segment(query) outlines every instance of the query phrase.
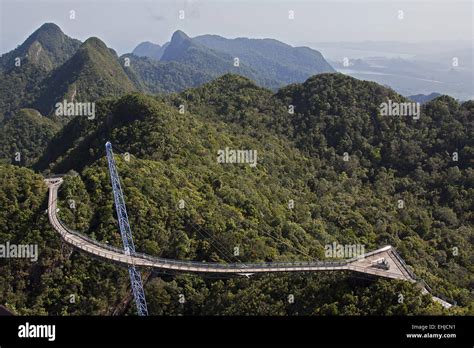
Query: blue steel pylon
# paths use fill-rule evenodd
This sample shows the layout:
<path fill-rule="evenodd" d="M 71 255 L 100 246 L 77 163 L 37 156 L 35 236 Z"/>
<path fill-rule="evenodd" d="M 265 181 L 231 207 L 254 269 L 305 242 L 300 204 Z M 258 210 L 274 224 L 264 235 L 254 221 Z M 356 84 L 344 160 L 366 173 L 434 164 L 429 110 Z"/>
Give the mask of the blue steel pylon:
<path fill-rule="evenodd" d="M 119 175 L 116 166 L 113 154 L 111 142 L 106 142 L 106 151 L 111 181 L 113 190 L 114 198 L 119 226 L 125 252 L 128 255 L 135 252 L 135 249 L 127 213 L 124 199 L 120 183 Z M 135 301 L 137 307 L 138 315 L 143 316 L 147 316 L 148 314 L 147 305 L 144 292 L 141 276 L 134 266 L 129 266 L 128 270 L 129 270 L 130 279 Z"/>

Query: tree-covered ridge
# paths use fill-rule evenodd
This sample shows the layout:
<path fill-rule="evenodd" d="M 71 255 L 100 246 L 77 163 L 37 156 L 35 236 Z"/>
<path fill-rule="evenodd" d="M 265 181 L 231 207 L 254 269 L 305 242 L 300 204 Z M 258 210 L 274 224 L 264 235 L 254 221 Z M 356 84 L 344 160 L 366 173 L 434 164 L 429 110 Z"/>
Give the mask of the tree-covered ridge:
<path fill-rule="evenodd" d="M 32 262 L 28 259 L 0 258 L 0 302 L 19 315 L 81 315 L 94 314 L 111 315 L 113 310 L 127 295 L 128 276 L 126 270 L 91 259 L 85 255 L 74 252 L 62 242 L 59 235 L 51 227 L 46 213 L 47 205 L 47 188 L 42 177 L 27 169 L 4 164 L 0 164 L 0 220 L 3 227 L 0 231 L 0 244 L 7 243 L 25 245 L 37 245 L 39 254 L 38 262 Z M 79 205 L 79 217 L 83 208 Z"/>
<path fill-rule="evenodd" d="M 120 61 L 123 62 L 129 58 L 130 65 L 125 67 L 125 71 L 138 90 L 150 94 L 154 94 L 181 91 L 189 87 L 195 87 L 212 80 L 213 76 L 196 69 L 192 66 L 185 63 L 180 63 L 172 61 L 168 62 L 162 62 L 146 57 L 141 57 L 131 54 L 126 54 L 120 57 Z"/>
<path fill-rule="evenodd" d="M 0 259 L 0 302 L 16 313 L 22 315 L 103 315 L 134 314 L 134 306 L 130 304 L 130 291 L 127 269 L 95 259 L 72 249 L 62 242 L 47 220 L 47 189 L 42 177 L 28 169 L 0 164 L 0 220 L 5 229 L 0 230 L 0 241 L 25 244 L 38 244 L 39 258 L 37 264 L 25 259 Z M 418 289 L 411 287 L 409 283 L 380 280 L 362 280 L 343 274 L 319 274 L 264 276 L 247 279 L 240 278 L 216 280 L 203 278 L 195 275 L 161 276 L 144 272 L 145 285 L 150 315 L 180 315 L 184 314 L 205 315 L 315 315 L 348 314 L 354 315 L 375 314 L 426 314 L 441 313 L 441 308 L 430 301 L 428 296 L 421 296 Z M 109 203 L 101 209 L 93 211 L 89 204 L 89 192 L 79 176 L 72 173 L 65 180 L 60 191 L 60 213 L 63 220 L 71 227 L 80 230 L 85 229 L 92 216 L 103 214 L 114 207 Z M 112 218 L 108 221 L 101 221 L 107 227 L 116 227 L 116 221 Z M 406 296 L 406 300 L 402 305 L 397 301 L 399 292 Z M 178 302 L 180 293 L 186 295 L 186 306 Z M 292 293 L 295 299 L 294 304 L 289 304 L 286 299 Z M 175 243 L 181 245 L 180 234 L 176 234 Z M 97 171 L 91 171 L 89 177 L 97 176 Z M 71 199 L 75 201 L 74 209 L 70 208 Z"/>
<path fill-rule="evenodd" d="M 458 307 L 445 313 L 411 284 L 384 280 L 362 280 L 349 273 L 286 275 L 267 275 L 248 279 L 211 280 L 194 275 L 170 277 L 144 272 L 145 286 L 151 314 L 357 314 L 403 314 L 472 313 L 472 207 L 473 203 L 472 142 L 472 101 L 461 104 L 449 97 L 440 97 L 426 104 L 419 120 L 379 115 L 379 103 L 388 99 L 404 101 L 403 97 L 384 87 L 337 74 L 324 74 L 273 93 L 240 76 L 226 75 L 200 87 L 170 96 L 150 97 L 138 93 L 98 101 L 96 119 L 75 118 L 55 135 L 35 166 L 36 170 L 58 173 L 70 172 L 60 190 L 59 215 L 65 224 L 103 242 L 121 246 L 103 145 L 110 140 L 115 150 L 137 250 L 159 256 L 182 259 L 223 262 L 296 260 L 325 257 L 324 246 L 335 241 L 342 244 L 364 244 L 367 251 L 388 244 L 395 246 L 409 265 L 439 293 L 457 301 Z M 32 211 L 22 206 L 25 223 L 50 232 L 41 241 L 49 256 L 41 259 L 52 267 L 33 272 L 29 263 L 22 263 L 7 276 L 21 281 L 19 274 L 42 274 L 34 286 L 3 284 L 1 301 L 22 313 L 79 314 L 133 313 L 134 308 L 126 305 L 129 294 L 127 271 L 69 250 L 59 254 L 59 236 L 51 230 L 44 214 L 45 205 Z M 5 174 L 3 204 L 17 206 L 34 198 L 47 200 L 46 188 L 30 170 L 1 166 Z M 225 148 L 258 150 L 258 165 L 217 163 L 217 150 Z M 4 214 L 3 219 L 12 219 L 8 232 L 23 229 L 14 215 Z M 10 180 L 15 186 L 16 175 L 24 184 L 21 192 L 9 188 Z M 78 294 L 80 301 L 73 305 L 67 300 L 70 293 Z M 187 303 L 182 306 L 178 301 L 178 294 L 185 294 Z M 292 306 L 287 300 L 289 293 L 296 297 Z M 237 245 L 240 251 L 238 257 L 232 254 Z M 452 156 L 456 148 L 459 156 L 456 162 Z M 403 303 L 398 302 L 400 293 L 405 298 Z M 289 105 L 294 105 L 294 113 L 289 113 Z"/>
<path fill-rule="evenodd" d="M 229 41 L 237 44 L 235 52 L 223 48 L 216 50 L 210 48 L 213 37 L 209 38 L 204 37 L 192 39 L 180 31 L 175 32 L 170 42 L 161 47 L 148 43 L 138 46 L 134 54 L 126 54 L 120 58 L 99 39 L 92 37 L 82 43 L 65 35 L 57 25 L 47 22 L 28 37 L 22 45 L 0 57 L 0 119 L 10 117 L 22 108 L 33 108 L 49 118 L 54 114 L 56 103 L 65 100 L 79 102 L 94 102 L 103 97 L 116 96 L 135 91 L 153 94 L 182 91 L 186 88 L 198 86 L 215 78 L 230 72 L 237 73 L 252 79 L 260 85 L 272 88 L 280 87 L 288 82 L 301 81 L 312 74 L 327 71 L 333 71 L 319 52 L 304 48 L 294 48 L 279 42 L 270 40 L 250 40 L 243 47 L 241 40 Z M 56 119 L 62 126 L 69 120 Z M 279 56 L 281 65 L 273 57 Z"/>
<path fill-rule="evenodd" d="M 86 231 L 101 240 L 121 244 L 113 223 L 113 208 L 103 147 L 108 139 L 121 151 L 131 153 L 130 161 L 118 160 L 126 197 L 132 200 L 129 211 L 138 250 L 154 254 L 198 260 L 229 262 L 229 253 L 237 244 L 243 251 L 238 260 L 253 261 L 324 258 L 324 245 L 336 241 L 345 244 L 363 243 L 367 250 L 389 244 L 395 246 L 406 260 L 436 291 L 456 300 L 461 307 L 469 307 L 472 300 L 469 289 L 472 278 L 472 169 L 467 165 L 470 161 L 472 102 L 461 104 L 448 97 L 440 97 L 424 106 L 420 119 L 383 117 L 377 113 L 380 103 L 388 98 L 403 101 L 402 97 L 383 87 L 343 76 L 327 74 L 312 78 L 302 85 L 293 85 L 274 94 L 239 76 L 227 75 L 201 87 L 169 97 L 151 98 L 137 94 L 102 102 L 97 120 L 75 119 L 54 138 L 37 167 L 42 170 L 49 168 L 56 173 L 74 169 L 80 171 L 87 192 L 95 193 L 90 198 L 95 216 L 85 220 Z M 236 149 L 257 149 L 259 160 L 257 166 L 217 164 L 216 151 L 227 146 Z M 399 137 L 406 148 L 418 146 L 423 153 L 402 152 L 397 142 Z M 449 152 L 454 143 L 464 158 L 454 162 Z M 406 167 L 411 155 L 419 156 L 419 165 L 413 171 Z M 439 130 L 455 129 L 460 136 L 442 136 Z M 290 102 L 295 107 L 293 115 L 287 112 Z M 187 209 L 177 209 L 182 198 Z M 287 208 L 290 200 L 296 201 L 294 209 Z M 178 112 L 184 104 L 185 114 Z M 345 162 L 344 151 L 350 156 Z"/>
<path fill-rule="evenodd" d="M 465 169 L 472 158 L 472 122 L 469 118 L 472 114 L 472 102 L 466 102 L 462 104 L 447 96 L 437 98 L 424 106 L 419 120 L 408 117 L 393 117 L 380 115 L 380 104 L 389 100 L 400 102 L 409 101 L 391 90 L 372 82 L 361 81 L 338 74 L 323 74 L 311 78 L 301 85 L 291 85 L 278 91 L 276 97 L 287 105 L 294 105 L 295 116 L 286 118 L 287 131 L 291 131 L 299 147 L 314 155 L 330 157 L 335 154 L 324 154 L 325 148 L 334 148 L 340 156 L 343 152 L 356 153 L 365 166 L 373 164 L 378 167 L 393 168 L 401 174 L 407 174 L 421 165 L 426 165 L 427 161 L 441 161 L 446 166 L 459 166 Z M 460 154 L 458 162 L 453 162 L 450 155 L 456 151 Z"/>
<path fill-rule="evenodd" d="M 80 46 L 80 41 L 70 38 L 63 33 L 59 27 L 51 23 L 46 23 L 28 37 L 24 43 L 12 51 L 2 55 L 0 58 L 0 79 L 2 82 L 0 85 L 0 119 L 9 117 L 22 108 L 31 106 L 38 96 L 40 91 L 40 83 L 52 70 L 58 67 L 70 58 Z"/>
<path fill-rule="evenodd" d="M 182 62 L 195 69 L 215 77 L 219 76 L 225 73 L 236 73 L 252 79 L 262 86 L 270 88 L 279 88 L 289 83 L 300 82 L 315 74 L 335 71 L 318 51 L 305 47 L 294 47 L 273 39 L 253 39 L 243 38 L 229 39 L 216 35 L 204 35 L 191 38 L 178 29 L 173 35 L 170 42 L 161 46 L 148 42 L 144 42 L 138 45 L 132 53 L 137 56 L 146 57 L 156 61 L 167 61 Z M 233 65 L 238 58 L 238 68 Z M 192 84 L 185 87 L 193 87 Z"/>
<path fill-rule="evenodd" d="M 56 123 L 40 114 L 36 110 L 30 109 L 22 109 L 10 118 L 0 121 L 0 158 L 7 163 L 14 163 L 18 165 L 27 166 L 31 165 L 36 162 L 46 146 L 60 127 Z"/>
<path fill-rule="evenodd" d="M 98 38 L 89 38 L 80 47 L 73 57 L 47 77 L 42 83 L 40 96 L 34 104 L 34 107 L 46 114 L 50 114 L 54 112 L 54 106 L 57 102 L 61 102 L 65 99 L 69 101 L 86 102 L 93 102 L 101 97 L 110 96 L 122 95 L 128 92 L 136 91 L 135 87 L 126 74 L 123 67 L 119 62 L 116 53 L 110 49 Z"/>
<path fill-rule="evenodd" d="M 323 57 L 320 52 L 306 47 L 292 47 L 286 44 L 273 39 L 254 39 L 244 38 L 228 39 L 215 35 L 204 35 L 193 38 L 193 41 L 201 44 L 211 49 L 229 54 L 234 57 L 238 57 L 245 64 L 283 85 L 304 81 L 309 77 L 316 74 L 331 72 L 336 72 Z"/>
<path fill-rule="evenodd" d="M 12 51 L 2 55 L 0 58 L 0 71 L 7 72 L 15 68 L 16 58 L 19 58 L 22 64 L 31 64 L 44 70 L 49 71 L 63 63 L 72 56 L 79 47 L 81 43 L 79 40 L 73 39 L 64 34 L 58 26 L 52 23 L 45 23 L 26 39 L 24 43 Z"/>
<path fill-rule="evenodd" d="M 186 64 L 198 70 L 215 78 L 228 73 L 233 73 L 248 77 L 265 87 L 274 88 L 280 87 L 280 83 L 259 70 L 252 68 L 247 64 L 241 62 L 239 58 L 224 52 L 213 50 L 196 42 L 181 31 L 175 31 L 169 44 L 166 48 L 160 60 L 166 62 L 173 61 Z"/>
<path fill-rule="evenodd" d="M 346 206 L 356 212 L 368 202 L 375 203 L 374 207 L 364 207 L 363 218 L 376 236 L 376 245 L 391 244 L 398 247 L 410 264 L 423 264 L 422 272 L 435 270 L 451 282 L 456 282 L 467 288 L 472 280 L 471 270 L 472 246 L 470 240 L 472 233 L 472 138 L 472 102 L 460 103 L 445 95 L 423 106 L 420 120 L 400 117 L 382 117 L 379 112 L 380 103 L 389 99 L 400 101 L 406 100 L 392 91 L 374 83 L 360 81 L 337 74 L 324 74 L 313 77 L 301 85 L 296 84 L 280 90 L 269 103 L 267 94 L 240 78 L 230 79 L 228 90 L 221 87 L 222 78 L 200 88 L 182 93 L 175 103 L 189 100 L 190 109 L 199 110 L 198 114 L 215 119 L 219 118 L 233 123 L 235 132 L 254 132 L 269 128 L 291 140 L 300 150 L 319 164 L 319 169 L 307 184 L 325 204 L 323 218 L 331 227 L 331 236 L 350 226 L 339 217 Z M 347 178 L 352 191 L 344 201 L 340 195 L 323 197 L 332 191 L 328 188 L 341 180 L 341 175 Z M 403 199 L 404 209 L 397 209 L 398 199 Z M 287 112 L 290 105 L 294 106 L 294 115 Z M 234 105 L 243 104 L 247 107 L 236 110 Z M 274 105 L 273 117 L 269 110 L 270 103 Z M 417 260 L 418 252 L 422 253 L 423 261 Z M 246 92 L 237 94 L 231 92 L 237 89 Z M 217 94 L 212 90 L 229 91 Z M 344 161 L 345 152 L 349 156 L 348 161 Z M 359 233 L 365 229 L 350 229 Z M 421 239 L 427 244 L 420 247 Z M 353 198 L 362 196 L 361 202 Z M 460 272 L 459 263 L 465 268 Z M 411 253 L 412 247 L 419 251 Z M 376 203 L 375 197 L 381 200 Z"/>

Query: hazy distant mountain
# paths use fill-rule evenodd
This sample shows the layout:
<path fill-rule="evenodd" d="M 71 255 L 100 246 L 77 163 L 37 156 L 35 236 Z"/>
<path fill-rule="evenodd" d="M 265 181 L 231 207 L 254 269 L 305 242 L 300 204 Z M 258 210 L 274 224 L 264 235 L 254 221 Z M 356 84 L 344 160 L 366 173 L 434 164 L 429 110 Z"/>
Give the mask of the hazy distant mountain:
<path fill-rule="evenodd" d="M 132 54 L 126 54 L 120 57 L 121 62 L 126 58 L 129 58 L 131 63 L 130 66 L 125 68 L 127 75 L 139 90 L 147 93 L 178 92 L 190 87 L 195 87 L 212 80 L 213 76 L 187 64 L 173 61 L 166 62 L 153 59 L 146 57 L 139 57 Z"/>
<path fill-rule="evenodd" d="M 261 86 L 275 89 L 293 82 L 300 82 L 315 74 L 334 71 L 318 51 L 302 47 L 295 48 L 275 40 L 239 39 L 230 40 L 214 35 L 206 35 L 191 39 L 182 31 L 176 31 L 169 42 L 162 46 L 149 42 L 143 42 L 135 48 L 132 54 L 119 57 L 98 38 L 91 38 L 82 44 L 79 40 L 72 39 L 65 35 L 57 25 L 47 22 L 27 38 L 23 44 L 0 58 L 0 119 L 11 116 L 21 108 L 28 107 L 38 109 L 42 115 L 49 116 L 53 113 L 55 104 L 61 100 L 93 101 L 103 96 L 116 96 L 133 91 L 141 91 L 147 93 L 172 92 L 180 91 L 190 87 L 195 87 L 227 73 L 235 73 L 251 79 Z M 16 57 L 20 58 L 21 66 L 15 66 Z M 125 65 L 125 58 L 130 59 L 130 65 Z"/>
<path fill-rule="evenodd" d="M 162 55 L 161 60 L 167 62 L 172 61 L 186 64 L 214 78 L 230 72 L 239 74 L 255 81 L 260 85 L 272 88 L 280 86 L 279 81 L 270 78 L 262 72 L 252 68 L 241 62 L 235 67 L 235 57 L 223 52 L 213 50 L 195 41 L 189 37 L 183 32 L 178 29 L 173 35 L 169 44 Z"/>
<path fill-rule="evenodd" d="M 140 43 L 133 51 L 132 54 L 133 54 L 140 57 L 148 57 L 153 59 L 160 60 L 162 56 L 164 51 L 169 43 L 167 43 L 162 46 L 149 42 L 142 42 L 144 43 Z"/>
<path fill-rule="evenodd" d="M 228 39 L 215 35 L 207 35 L 191 38 L 183 32 L 178 30 L 173 35 L 171 41 L 162 47 L 163 52 L 145 53 L 151 51 L 156 50 L 156 46 L 151 46 L 144 43 L 138 46 L 133 52 L 137 51 L 137 55 L 143 55 L 155 59 L 161 53 L 161 61 L 173 61 L 184 63 L 212 76 L 216 77 L 229 72 L 236 73 L 252 79 L 262 86 L 273 88 L 296 82 L 301 82 L 313 75 L 326 72 L 334 72 L 334 70 L 318 51 L 305 47 L 293 47 L 276 40 L 268 39 L 250 39 L 244 38 Z M 239 66 L 233 66 L 237 58 Z"/>
<path fill-rule="evenodd" d="M 428 95 L 424 94 L 422 94 L 413 95 L 406 97 L 413 101 L 418 102 L 422 104 L 426 103 L 442 95 L 439 93 L 434 92 Z"/>
<path fill-rule="evenodd" d="M 184 33 L 180 30 L 173 33 L 171 40 L 163 54 L 161 58 L 163 61 L 178 60 L 183 59 L 183 55 L 187 53 L 188 48 L 197 48 L 197 46 L 192 44 L 191 38 Z"/>
<path fill-rule="evenodd" d="M 285 84 L 304 81 L 310 76 L 321 73 L 335 71 L 331 66 L 318 51 L 305 47 L 294 47 L 273 39 L 252 39 L 244 38 L 228 39 L 215 35 L 203 35 L 192 39 L 194 41 L 214 50 L 227 53 L 235 57 L 239 57 L 240 61 L 254 69 L 264 73 L 268 77 L 282 82 Z"/>
<path fill-rule="evenodd" d="M 93 101 L 103 96 L 118 95 L 137 90 L 148 93 L 175 92 L 190 87 L 194 87 L 230 72 L 250 78 L 261 86 L 276 88 L 291 82 L 302 81 L 312 74 L 325 71 L 333 71 L 318 52 L 305 48 L 294 48 L 274 40 L 255 40 L 243 39 L 229 40 L 216 36 L 203 36 L 192 40 L 183 31 L 176 31 L 169 42 L 162 46 L 147 42 L 138 45 L 132 55 L 125 55 L 120 58 L 98 38 L 91 38 L 82 44 L 79 40 L 72 39 L 65 35 L 57 25 L 47 22 L 27 38 L 23 44 L 0 58 L 0 75 L 2 82 L 0 89 L 0 119 L 11 116 L 21 108 L 28 107 L 38 109 L 42 115 L 49 116 L 53 113 L 56 102 L 64 100 Z M 124 64 L 125 57 L 130 59 L 130 67 Z M 21 65 L 15 67 L 15 60 L 18 56 Z"/>

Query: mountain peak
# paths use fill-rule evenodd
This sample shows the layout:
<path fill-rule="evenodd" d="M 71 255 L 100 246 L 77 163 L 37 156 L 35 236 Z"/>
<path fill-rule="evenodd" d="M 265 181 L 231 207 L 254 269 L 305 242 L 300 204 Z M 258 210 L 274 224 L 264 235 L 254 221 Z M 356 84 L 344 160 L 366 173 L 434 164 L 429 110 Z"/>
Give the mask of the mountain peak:
<path fill-rule="evenodd" d="M 37 102 L 32 105 L 43 114 L 51 114 L 52 105 L 59 101 L 68 100 L 84 101 L 94 100 L 102 96 L 119 95 L 134 91 L 135 87 L 126 74 L 114 50 L 108 48 L 104 42 L 96 37 L 90 37 L 84 42 L 72 57 L 56 69 L 41 83 L 43 87 L 41 93 L 37 99 Z"/>
<path fill-rule="evenodd" d="M 116 51 L 108 47 L 107 46 L 102 40 L 96 37 L 90 37 L 81 45 L 80 49 L 83 53 L 86 52 L 93 52 L 91 51 L 101 52 L 100 54 L 107 56 L 111 55 L 115 58 L 118 58 Z"/>
<path fill-rule="evenodd" d="M 36 30 L 18 47 L 2 56 L 0 63 L 0 69 L 10 70 L 13 66 L 14 58 L 19 57 L 26 58 L 28 62 L 44 70 L 48 71 L 60 65 L 74 54 L 81 43 L 79 40 L 72 39 L 63 33 L 59 26 L 53 23 L 45 23 Z"/>
<path fill-rule="evenodd" d="M 181 44 L 184 41 L 188 39 L 190 39 L 190 37 L 182 31 L 180 30 L 178 30 L 174 32 L 172 36 L 171 43 Z"/>
<path fill-rule="evenodd" d="M 39 27 L 36 32 L 43 31 L 54 32 L 58 32 L 62 33 L 62 31 L 60 27 L 54 23 L 45 23 Z"/>
<path fill-rule="evenodd" d="M 99 49 L 103 49 L 107 50 L 108 48 L 104 42 L 103 41 L 96 37 L 90 37 L 83 43 L 82 47 L 89 47 Z"/>
<path fill-rule="evenodd" d="M 60 35 L 64 35 L 64 34 L 59 26 L 53 23 L 45 23 L 42 25 L 35 31 L 29 36 L 35 39 L 36 39 L 45 35 L 56 35 L 54 36 Z"/>
<path fill-rule="evenodd" d="M 45 23 L 30 35 L 23 45 L 26 47 L 29 47 L 36 42 L 38 42 L 45 48 L 51 51 L 54 51 L 57 45 L 65 41 L 66 35 L 62 31 L 59 26 L 53 23 Z"/>
<path fill-rule="evenodd" d="M 160 59 L 166 45 L 162 46 L 153 43 L 148 41 L 145 41 L 136 46 L 136 48 L 132 51 L 132 55 L 133 54 L 140 57 L 147 57 L 152 58 L 158 60 Z"/>
<path fill-rule="evenodd" d="M 190 37 L 186 35 L 183 31 L 178 30 L 173 33 L 171 40 L 169 44 L 162 47 L 166 47 L 162 55 L 161 60 L 166 61 L 174 60 L 178 60 L 187 50 L 191 46 L 195 46 L 192 41 Z"/>
<path fill-rule="evenodd" d="M 145 41 L 141 43 L 134 49 L 145 48 L 155 47 L 159 48 L 162 47 L 158 44 L 153 43 L 149 41 Z"/>

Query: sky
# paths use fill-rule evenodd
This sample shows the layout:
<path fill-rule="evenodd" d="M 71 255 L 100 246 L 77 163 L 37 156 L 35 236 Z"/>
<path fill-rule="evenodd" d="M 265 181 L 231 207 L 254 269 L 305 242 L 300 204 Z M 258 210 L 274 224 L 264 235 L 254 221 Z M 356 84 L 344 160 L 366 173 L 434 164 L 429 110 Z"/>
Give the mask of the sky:
<path fill-rule="evenodd" d="M 247 0 L 109 0 L 0 0 L 0 53 L 8 52 L 20 44 L 33 32 L 45 22 L 53 22 L 60 26 L 65 34 L 82 41 L 92 36 L 97 36 L 120 54 L 131 52 L 136 45 L 144 41 L 162 44 L 168 41 L 174 31 L 180 29 L 192 37 L 204 34 L 215 34 L 230 38 L 240 37 L 263 38 L 273 38 L 295 46 L 303 45 L 313 42 L 336 41 L 400 41 L 409 42 L 443 40 L 460 40 L 473 41 L 473 0 L 467 0 L 344 0 L 301 0 L 293 1 Z M 289 19 L 289 11 L 294 11 L 294 19 Z M 179 19 L 180 11 L 184 11 L 184 19 Z M 75 19 L 70 18 L 71 11 L 75 11 Z"/>

